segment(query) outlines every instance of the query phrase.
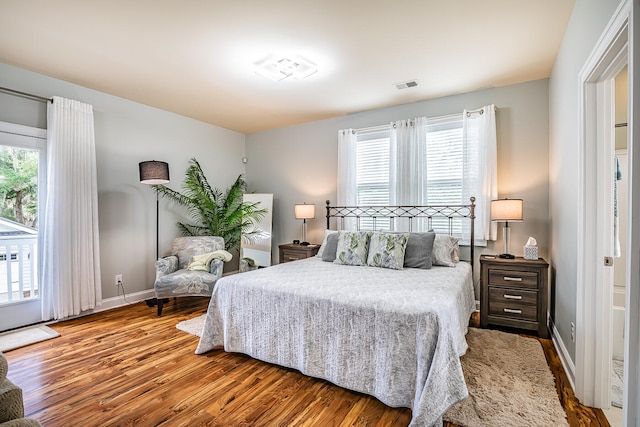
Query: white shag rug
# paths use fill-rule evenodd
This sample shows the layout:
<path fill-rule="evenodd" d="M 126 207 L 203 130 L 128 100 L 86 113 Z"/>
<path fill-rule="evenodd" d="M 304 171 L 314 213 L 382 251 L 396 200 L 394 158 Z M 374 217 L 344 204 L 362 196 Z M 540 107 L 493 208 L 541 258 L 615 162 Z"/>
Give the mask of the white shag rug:
<path fill-rule="evenodd" d="M 179 322 L 176 326 L 177 329 L 196 336 L 201 337 L 203 327 L 206 315 L 207 314 L 203 314 L 203 315 L 190 319 Z"/>
<path fill-rule="evenodd" d="M 473 328 L 469 328 L 467 339 L 469 347 L 466 354 L 461 357 L 462 366 L 469 393 L 469 398 L 451 407 L 443 418 L 447 421 L 464 427 L 499 426 L 568 426 L 565 412 L 560 403 L 555 384 L 555 379 L 548 366 L 541 344 L 535 339 L 499 331 Z"/>
<path fill-rule="evenodd" d="M 58 337 L 60 334 L 47 326 L 41 325 L 40 326 L 30 327 L 14 331 L 11 331 L 0 334 L 0 351 L 5 352 L 39 342 Z"/>
<path fill-rule="evenodd" d="M 568 427 L 566 415 L 560 403 L 555 386 L 555 380 L 548 366 L 540 343 L 535 339 L 493 330 L 470 328 L 466 339 L 470 347 L 461 360 L 470 398 L 451 407 L 443 418 L 447 421 L 463 427 L 525 426 Z M 175 326 L 180 330 L 201 337 L 206 314 L 179 323 Z"/>

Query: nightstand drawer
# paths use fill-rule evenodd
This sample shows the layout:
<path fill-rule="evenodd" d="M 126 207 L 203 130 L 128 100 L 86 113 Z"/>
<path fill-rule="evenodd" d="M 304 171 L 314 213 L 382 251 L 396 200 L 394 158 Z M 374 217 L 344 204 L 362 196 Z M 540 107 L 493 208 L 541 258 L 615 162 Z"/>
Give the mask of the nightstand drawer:
<path fill-rule="evenodd" d="M 283 245 L 279 245 L 279 262 L 282 263 L 294 261 L 303 259 L 315 256 L 319 249 L 319 245 L 282 244 Z"/>
<path fill-rule="evenodd" d="M 307 256 L 305 252 L 298 251 L 294 250 L 288 250 L 284 249 L 283 248 L 282 253 L 283 262 L 288 262 L 307 258 Z"/>
<path fill-rule="evenodd" d="M 538 297 L 538 292 L 534 291 L 530 291 L 489 287 L 489 315 L 494 316 L 498 316 L 524 320 L 537 321 Z"/>
<path fill-rule="evenodd" d="M 488 286 L 496 286 L 513 288 L 514 287 L 521 288 L 538 289 L 538 274 L 534 272 L 507 270 L 489 269 L 489 275 Z"/>

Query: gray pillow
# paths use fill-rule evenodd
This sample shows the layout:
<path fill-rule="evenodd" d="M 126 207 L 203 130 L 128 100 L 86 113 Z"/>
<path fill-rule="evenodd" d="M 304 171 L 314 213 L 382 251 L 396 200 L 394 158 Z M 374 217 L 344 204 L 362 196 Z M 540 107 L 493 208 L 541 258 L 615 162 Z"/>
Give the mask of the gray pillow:
<path fill-rule="evenodd" d="M 322 256 L 322 260 L 328 262 L 333 262 L 336 257 L 337 248 L 339 237 L 339 233 L 335 232 L 337 233 L 328 234 L 327 239 Z"/>
<path fill-rule="evenodd" d="M 410 233 L 409 236 L 405 251 L 404 263 L 404 267 L 414 268 L 429 269 L 432 267 L 432 253 L 436 232 L 422 232 L 420 233 Z"/>

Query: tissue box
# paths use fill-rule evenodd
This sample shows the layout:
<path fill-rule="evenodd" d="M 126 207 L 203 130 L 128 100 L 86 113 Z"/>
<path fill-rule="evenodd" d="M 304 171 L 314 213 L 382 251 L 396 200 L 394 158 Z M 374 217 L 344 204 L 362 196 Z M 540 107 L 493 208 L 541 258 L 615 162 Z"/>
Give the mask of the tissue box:
<path fill-rule="evenodd" d="M 525 245 L 524 248 L 524 258 L 530 260 L 537 260 L 538 258 L 538 247 L 536 246 L 531 246 Z"/>

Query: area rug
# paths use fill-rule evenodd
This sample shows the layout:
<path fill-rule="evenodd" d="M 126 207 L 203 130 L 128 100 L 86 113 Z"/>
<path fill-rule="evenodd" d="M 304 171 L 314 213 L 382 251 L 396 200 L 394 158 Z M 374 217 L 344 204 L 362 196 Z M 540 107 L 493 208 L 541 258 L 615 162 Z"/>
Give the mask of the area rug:
<path fill-rule="evenodd" d="M 444 416 L 444 420 L 463 427 L 526 426 L 568 426 L 565 413 L 560 403 L 556 390 L 554 377 L 549 369 L 540 343 L 535 339 L 498 331 L 470 328 L 467 337 L 469 349 L 461 359 L 463 370 L 470 396 L 464 401 L 452 407 Z M 195 318 L 180 322 L 175 326 L 180 330 L 200 337 L 206 314 Z"/>
<path fill-rule="evenodd" d="M 541 344 L 535 339 L 498 331 L 470 328 L 467 337 L 469 349 L 461 359 L 463 370 L 469 393 L 469 397 L 451 408 L 443 418 L 447 421 L 465 427 L 496 426 L 568 426 L 565 413 L 560 403 L 555 386 L 555 381 L 546 361 Z"/>
<path fill-rule="evenodd" d="M 194 318 L 179 322 L 175 327 L 180 330 L 196 336 L 201 337 L 201 335 L 206 315 L 207 314 L 202 315 Z"/>
<path fill-rule="evenodd" d="M 39 342 L 58 337 L 60 334 L 47 326 L 41 325 L 35 327 L 31 327 L 14 331 L 7 332 L 0 334 L 0 351 L 5 352 Z"/>
<path fill-rule="evenodd" d="M 614 358 L 612 361 L 612 379 L 611 377 L 612 388 L 611 393 L 612 405 L 619 408 L 623 407 L 622 403 L 623 385 L 623 369 L 624 361 Z"/>

